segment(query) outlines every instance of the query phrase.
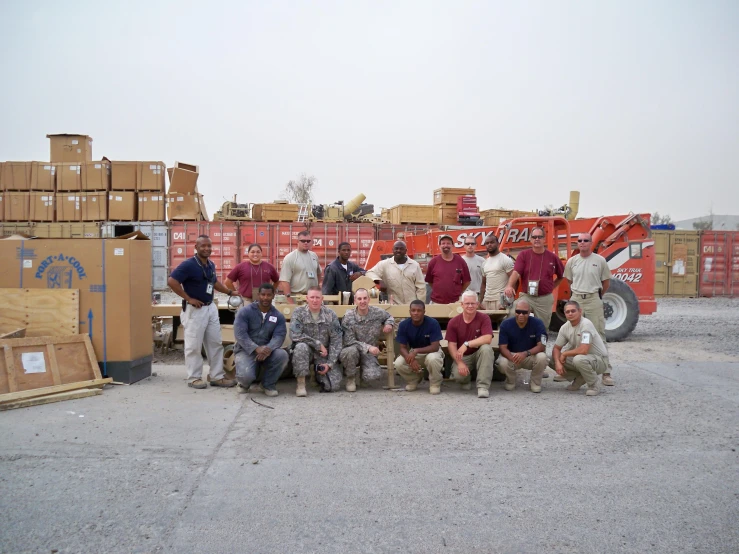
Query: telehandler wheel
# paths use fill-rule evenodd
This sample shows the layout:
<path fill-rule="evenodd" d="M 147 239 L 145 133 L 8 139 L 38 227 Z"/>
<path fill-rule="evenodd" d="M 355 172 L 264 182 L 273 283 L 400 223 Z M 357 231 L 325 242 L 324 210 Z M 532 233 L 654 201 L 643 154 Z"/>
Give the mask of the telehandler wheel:
<path fill-rule="evenodd" d="M 557 310 L 552 313 L 552 316 L 550 321 L 549 330 L 550 331 L 557 333 L 563 324 L 567 322 L 564 312 L 564 306 L 567 300 L 559 300 L 557 304 Z"/>
<path fill-rule="evenodd" d="M 612 278 L 607 292 L 603 295 L 604 313 L 606 325 L 606 337 L 608 342 L 617 342 L 625 340 L 634 330 L 639 318 L 639 303 L 634 291 L 625 283 L 618 279 Z"/>

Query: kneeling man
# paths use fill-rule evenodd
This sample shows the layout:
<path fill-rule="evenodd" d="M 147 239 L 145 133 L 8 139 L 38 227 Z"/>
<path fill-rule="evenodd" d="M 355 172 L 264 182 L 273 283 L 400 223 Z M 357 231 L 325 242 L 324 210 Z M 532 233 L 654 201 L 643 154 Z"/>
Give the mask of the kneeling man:
<path fill-rule="evenodd" d="M 477 309 L 478 305 L 477 293 L 467 290 L 462 295 L 462 304 L 463 312 L 450 320 L 447 326 L 446 335 L 449 352 L 453 359 L 452 376 L 461 386 L 463 390 L 469 390 L 471 386 L 471 372 L 474 367 L 477 371 L 477 378 L 478 398 L 488 398 L 493 373 L 494 353 L 491 345 L 493 334 L 492 324 L 487 314 L 479 313 Z"/>
<path fill-rule="evenodd" d="M 423 376 L 423 368 L 427 370 L 429 374 L 430 385 L 429 392 L 434 395 L 441 393 L 442 373 L 444 355 L 439 343 L 443 339 L 440 325 L 436 319 L 425 316 L 425 305 L 423 301 L 417 299 L 410 302 L 410 319 L 404 319 L 399 325 L 396 339 L 399 344 L 400 355 L 394 362 L 394 367 L 406 382 L 405 391 L 415 391 Z"/>
<path fill-rule="evenodd" d="M 290 330 L 293 345 L 292 360 L 293 372 L 297 379 L 296 396 L 306 397 L 305 377 L 309 374 L 310 363 L 314 363 L 316 377 L 322 392 L 338 391 L 342 378 L 341 368 L 337 362 L 342 345 L 342 334 L 340 322 L 334 312 L 322 305 L 323 296 L 320 287 L 310 287 L 307 292 L 307 306 L 301 306 L 295 309 L 292 315 Z"/>
<path fill-rule="evenodd" d="M 234 321 L 234 333 L 236 344 L 234 349 L 235 359 L 236 379 L 239 385 L 246 390 L 258 377 L 259 373 L 263 373 L 262 386 L 264 394 L 272 397 L 277 396 L 276 383 L 287 365 L 289 357 L 286 351 L 281 348 L 286 336 L 286 322 L 284 317 L 272 304 L 274 289 L 270 283 L 260 284 L 258 291 L 258 300 L 239 310 Z"/>
<path fill-rule="evenodd" d="M 499 369 L 506 377 L 505 390 L 510 391 L 515 390 L 516 378 L 516 370 L 522 368 L 531 370 L 530 383 L 530 390 L 535 393 L 541 392 L 542 377 L 548 361 L 546 350 L 547 333 L 543 322 L 530 314 L 530 304 L 525 300 L 518 300 L 515 305 L 515 317 L 504 320 L 500 327 L 499 342 L 500 354 L 497 361 Z"/>
<path fill-rule="evenodd" d="M 578 302 L 571 300 L 565 304 L 564 311 L 567 321 L 560 329 L 553 351 L 552 359 L 549 365 L 560 375 L 564 375 L 568 380 L 572 380 L 572 384 L 566 388 L 570 391 L 578 391 L 583 385 L 587 384 L 586 396 L 594 396 L 599 393 L 598 384 L 598 375 L 604 373 L 607 369 L 607 349 L 593 323 L 582 315 L 582 310 Z"/>
<path fill-rule="evenodd" d="M 380 351 L 377 345 L 382 334 L 390 333 L 393 329 L 394 319 L 384 310 L 376 306 L 369 306 L 369 292 L 363 288 L 358 288 L 354 295 L 354 301 L 356 308 L 347 312 L 342 320 L 343 340 L 344 347 L 340 354 L 340 360 L 347 376 L 346 391 L 355 392 L 361 376 L 357 373 L 359 369 L 366 380 L 372 380 L 380 378 L 382 374 L 382 369 L 377 359 Z"/>

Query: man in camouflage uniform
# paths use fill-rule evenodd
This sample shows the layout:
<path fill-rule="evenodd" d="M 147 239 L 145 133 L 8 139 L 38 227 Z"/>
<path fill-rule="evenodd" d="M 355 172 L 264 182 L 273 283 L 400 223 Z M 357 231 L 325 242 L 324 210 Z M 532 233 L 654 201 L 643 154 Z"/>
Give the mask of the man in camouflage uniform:
<path fill-rule="evenodd" d="M 360 288 L 355 292 L 354 301 L 356 308 L 346 313 L 342 321 L 343 337 L 343 348 L 340 354 L 340 359 L 347 376 L 346 390 L 354 393 L 359 380 L 358 369 L 361 368 L 361 373 L 367 381 L 380 378 L 382 374 L 382 369 L 377 359 L 380 351 L 377 345 L 381 335 L 393 331 L 394 318 L 386 311 L 376 306 L 369 306 L 369 294 L 366 289 Z"/>
<path fill-rule="evenodd" d="M 293 372 L 297 379 L 296 397 L 307 397 L 305 382 L 312 361 L 314 364 L 316 377 L 322 392 L 331 392 L 339 390 L 343 372 L 337 362 L 342 345 L 342 334 L 341 325 L 335 313 L 322 305 L 323 296 L 320 287 L 311 287 L 307 294 L 307 306 L 301 306 L 295 309 L 292 315 L 290 329 L 291 339 L 293 344 L 292 361 Z"/>

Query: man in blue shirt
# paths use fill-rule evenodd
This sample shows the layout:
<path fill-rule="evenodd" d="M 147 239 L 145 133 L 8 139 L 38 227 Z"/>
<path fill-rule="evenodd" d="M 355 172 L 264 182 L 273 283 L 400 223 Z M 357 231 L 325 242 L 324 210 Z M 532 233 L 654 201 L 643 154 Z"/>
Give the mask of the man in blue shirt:
<path fill-rule="evenodd" d="M 323 278 L 322 291 L 323 295 L 335 295 L 344 292 L 352 292 L 352 282 L 361 276 L 365 274 L 365 270 L 361 268 L 356 264 L 349 260 L 352 252 L 350 243 L 346 242 L 341 242 L 338 247 L 338 257 L 330 264 L 326 267 Z M 350 303 L 353 303 L 353 295 L 350 295 Z"/>
<path fill-rule="evenodd" d="M 228 387 L 236 386 L 236 382 L 225 378 L 223 367 L 223 350 L 220 324 L 217 306 L 213 302 L 214 290 L 231 296 L 233 292 L 217 281 L 215 264 L 209 260 L 213 244 L 207 235 L 201 235 L 195 242 L 196 255 L 182 262 L 171 274 L 168 280 L 168 284 L 172 290 L 183 299 L 180 319 L 184 329 L 185 363 L 188 373 L 188 386 L 198 389 L 204 389 L 208 387 L 203 378 L 203 362 L 201 351 L 204 346 L 210 367 L 209 378 L 211 386 Z"/>
<path fill-rule="evenodd" d="M 425 316 L 425 305 L 423 301 L 417 299 L 410 302 L 410 319 L 403 320 L 399 326 L 396 339 L 399 344 L 400 354 L 394 362 L 394 367 L 406 382 L 405 391 L 414 391 L 423 378 L 423 371 L 424 367 L 428 370 L 430 383 L 429 394 L 439 394 L 441 390 L 443 361 L 444 355 L 440 347 L 442 336 L 440 325 L 435 319 Z"/>
<path fill-rule="evenodd" d="M 289 362 L 288 352 L 281 348 L 287 334 L 285 317 L 272 305 L 275 290 L 271 284 L 266 283 L 259 285 L 258 300 L 238 311 L 234 325 L 234 335 L 237 343 L 234 349 L 235 357 L 236 379 L 241 387 L 248 390 L 249 386 L 256 380 L 259 372 L 263 372 L 262 386 L 264 394 L 271 397 L 277 396 L 276 383 Z"/>
<path fill-rule="evenodd" d="M 499 342 L 500 354 L 497 361 L 499 370 L 506 375 L 505 390 L 510 391 L 515 390 L 516 376 L 516 370 L 522 368 L 531 370 L 530 385 L 530 390 L 535 393 L 541 392 L 541 383 L 543 374 L 548 362 L 546 351 L 547 333 L 542 320 L 530 315 L 531 307 L 527 300 L 518 300 L 515 305 L 515 317 L 504 320 L 500 327 Z"/>

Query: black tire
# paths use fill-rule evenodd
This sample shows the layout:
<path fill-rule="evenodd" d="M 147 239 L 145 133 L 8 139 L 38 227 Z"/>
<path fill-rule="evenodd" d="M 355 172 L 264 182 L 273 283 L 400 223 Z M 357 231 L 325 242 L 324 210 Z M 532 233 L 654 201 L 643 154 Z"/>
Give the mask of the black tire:
<path fill-rule="evenodd" d="M 639 302 L 633 290 L 624 282 L 616 278 L 612 278 L 607 292 L 603 295 L 604 313 L 606 320 L 606 337 L 608 342 L 617 342 L 625 340 L 634 330 L 639 318 Z"/>
<path fill-rule="evenodd" d="M 557 310 L 553 313 L 550 321 L 549 330 L 555 333 L 558 333 L 562 325 L 567 322 L 564 312 L 564 306 L 567 300 L 559 300 L 557 304 Z"/>

